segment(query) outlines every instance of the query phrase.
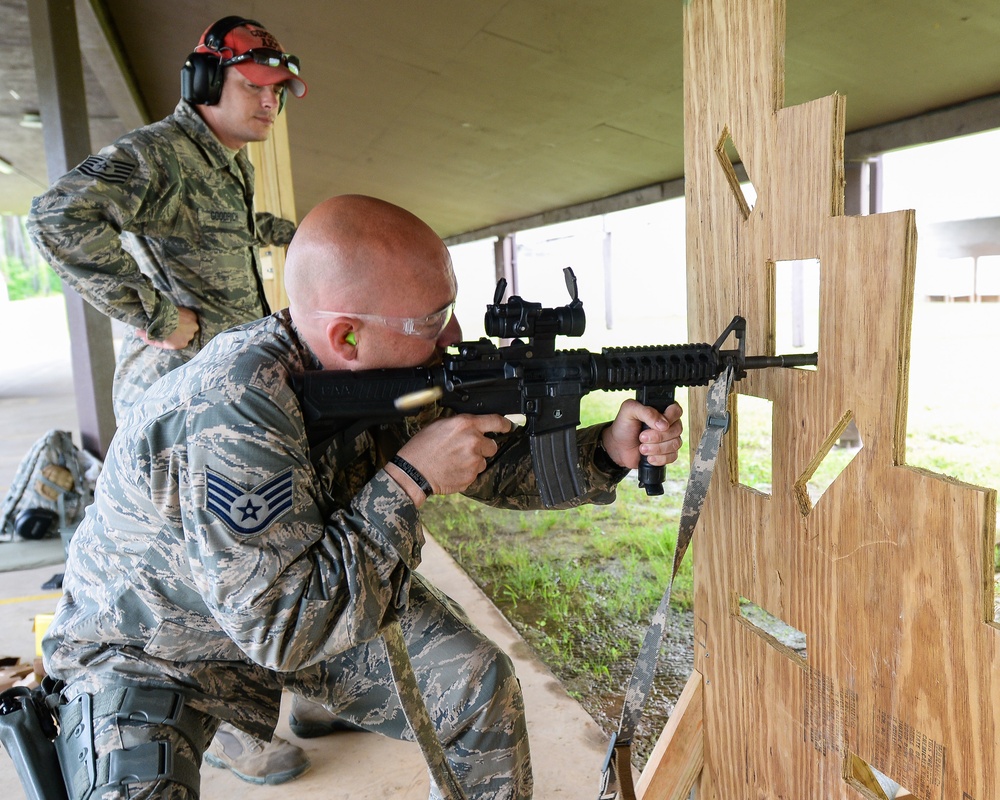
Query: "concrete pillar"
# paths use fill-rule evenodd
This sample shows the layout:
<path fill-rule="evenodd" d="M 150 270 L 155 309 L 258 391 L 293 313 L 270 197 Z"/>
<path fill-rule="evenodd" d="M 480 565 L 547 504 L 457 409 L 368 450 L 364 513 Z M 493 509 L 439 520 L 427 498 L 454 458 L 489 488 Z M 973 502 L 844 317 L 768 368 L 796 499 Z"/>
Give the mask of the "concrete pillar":
<path fill-rule="evenodd" d="M 73 0 L 28 0 L 28 11 L 49 181 L 53 181 L 85 159 L 91 152 L 81 55 Z M 105 456 L 116 427 L 111 399 L 111 389 L 115 365 L 110 320 L 87 303 L 76 293 L 63 285 L 70 333 L 74 383 L 81 440 L 84 449 L 101 459 Z"/>

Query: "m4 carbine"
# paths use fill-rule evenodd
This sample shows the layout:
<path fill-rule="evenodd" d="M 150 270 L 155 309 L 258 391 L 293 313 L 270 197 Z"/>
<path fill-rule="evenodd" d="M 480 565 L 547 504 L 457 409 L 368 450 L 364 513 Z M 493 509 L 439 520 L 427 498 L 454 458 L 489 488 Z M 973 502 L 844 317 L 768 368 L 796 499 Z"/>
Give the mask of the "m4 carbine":
<path fill-rule="evenodd" d="M 564 504 L 583 493 L 577 462 L 576 430 L 580 422 L 581 397 L 594 390 L 635 390 L 638 402 L 661 411 L 674 402 L 675 387 L 707 385 L 731 366 L 737 381 L 753 368 L 815 366 L 818 354 L 766 356 L 745 356 L 746 320 L 736 316 L 715 343 L 605 348 L 598 354 L 583 350 L 555 350 L 556 335 L 581 336 L 585 329 L 585 315 L 571 268 L 564 271 L 572 302 L 565 306 L 551 309 L 513 295 L 505 304 L 506 280 L 499 280 L 493 304 L 487 306 L 485 328 L 488 335 L 513 341 L 500 347 L 487 338 L 458 344 L 456 352 L 446 352 L 439 366 L 350 371 L 310 371 L 295 377 L 295 387 L 301 401 L 309 442 L 315 448 L 339 433 L 358 433 L 367 427 L 400 419 L 435 401 L 457 413 L 523 415 L 530 439 L 533 464 L 543 503 L 548 507 Z M 662 494 L 665 468 L 649 465 L 643 456 L 639 466 L 638 481 L 649 495 Z M 736 349 L 720 349 L 731 333 L 736 338 Z"/>

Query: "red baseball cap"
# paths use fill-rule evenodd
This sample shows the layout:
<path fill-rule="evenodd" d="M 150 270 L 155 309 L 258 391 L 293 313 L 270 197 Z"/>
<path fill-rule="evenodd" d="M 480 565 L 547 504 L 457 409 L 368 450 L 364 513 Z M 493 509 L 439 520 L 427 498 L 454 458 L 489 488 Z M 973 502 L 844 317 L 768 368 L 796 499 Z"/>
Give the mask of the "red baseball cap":
<path fill-rule="evenodd" d="M 284 83 L 290 92 L 297 97 L 303 97 L 307 91 L 307 86 L 299 76 L 299 61 L 297 57 L 286 53 L 274 36 L 261 26 L 249 20 L 227 32 L 220 47 L 216 49 L 224 59 L 223 66 L 233 66 L 250 81 L 261 86 Z M 204 40 L 215 25 L 205 30 L 195 52 L 211 51 Z"/>

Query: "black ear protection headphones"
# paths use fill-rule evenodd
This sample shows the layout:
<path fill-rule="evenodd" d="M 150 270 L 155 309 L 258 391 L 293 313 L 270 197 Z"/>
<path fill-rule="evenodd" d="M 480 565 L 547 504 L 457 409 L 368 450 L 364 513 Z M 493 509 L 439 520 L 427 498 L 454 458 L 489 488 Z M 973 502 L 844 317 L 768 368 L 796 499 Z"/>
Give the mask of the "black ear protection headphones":
<path fill-rule="evenodd" d="M 227 59 L 223 53 L 225 36 L 233 29 L 245 25 L 252 25 L 263 28 L 262 24 L 256 21 L 238 16 L 229 16 L 216 21 L 205 35 L 203 43 L 208 52 L 193 52 L 189 54 L 181 70 L 181 96 L 187 102 L 198 105 L 213 105 L 218 103 L 221 97 L 224 74 L 223 62 Z M 283 92 L 281 102 L 283 107 L 284 97 Z"/>

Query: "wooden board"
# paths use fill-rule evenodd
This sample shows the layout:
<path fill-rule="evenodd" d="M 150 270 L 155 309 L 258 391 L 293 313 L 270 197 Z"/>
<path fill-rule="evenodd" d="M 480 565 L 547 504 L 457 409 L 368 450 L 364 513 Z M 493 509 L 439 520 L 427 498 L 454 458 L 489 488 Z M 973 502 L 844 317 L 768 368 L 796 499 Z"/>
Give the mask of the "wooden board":
<path fill-rule="evenodd" d="M 635 788 L 638 800 L 687 800 L 703 766 L 703 724 L 702 675 L 695 670 L 689 678 L 663 731 Z"/>
<path fill-rule="evenodd" d="M 851 764 L 871 765 L 923 800 L 995 800 L 1000 797 L 1000 630 L 992 621 L 992 546 L 995 536 L 996 493 L 905 466 L 905 416 L 916 235 L 913 212 L 844 217 L 844 97 L 833 96 L 785 109 L 783 93 L 784 3 L 776 0 L 689 0 L 684 7 L 688 287 L 690 340 L 712 342 L 736 313 L 748 318 L 748 353 L 774 353 L 774 263 L 787 260 L 820 259 L 819 369 L 762 371 L 737 384 L 737 391 L 773 401 L 773 463 L 770 495 L 739 485 L 733 442 L 724 448 L 694 542 L 696 669 L 704 676 L 704 763 L 699 798 L 844 798 L 874 797 Z M 815 504 L 796 491 L 851 418 L 861 433 L 863 448 Z M 745 598 L 806 635 L 805 657 L 781 646 L 741 616 L 739 600 Z M 754 204 L 741 199 L 724 158 L 727 138 L 734 144 L 758 195 Z M 704 392 L 691 395 L 688 436 L 695 442 L 704 426 Z"/>
<path fill-rule="evenodd" d="M 286 113 L 281 113 L 277 117 L 270 136 L 265 142 L 252 142 L 247 145 L 247 152 L 255 170 L 255 212 L 267 212 L 297 222 L 290 162 L 290 152 Z M 264 246 L 260 251 L 264 290 L 273 311 L 287 306 L 287 296 L 284 289 L 283 276 L 285 248 L 276 246 Z"/>

